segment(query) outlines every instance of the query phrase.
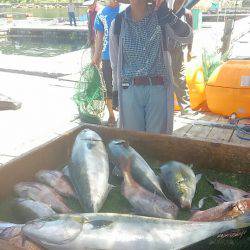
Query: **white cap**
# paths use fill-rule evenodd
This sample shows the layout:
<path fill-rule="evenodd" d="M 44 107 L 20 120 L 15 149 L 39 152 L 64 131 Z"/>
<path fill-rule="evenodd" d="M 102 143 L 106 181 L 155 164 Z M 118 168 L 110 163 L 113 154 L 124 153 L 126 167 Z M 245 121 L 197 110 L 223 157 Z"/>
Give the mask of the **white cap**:
<path fill-rule="evenodd" d="M 83 6 L 88 6 L 94 4 L 95 0 L 88 0 L 83 2 Z"/>

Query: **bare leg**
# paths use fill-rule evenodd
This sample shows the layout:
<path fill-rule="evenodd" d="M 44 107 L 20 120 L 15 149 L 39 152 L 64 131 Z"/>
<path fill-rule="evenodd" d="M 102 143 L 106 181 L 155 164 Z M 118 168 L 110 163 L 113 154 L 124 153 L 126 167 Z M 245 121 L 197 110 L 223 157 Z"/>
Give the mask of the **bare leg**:
<path fill-rule="evenodd" d="M 115 124 L 115 118 L 113 108 L 112 99 L 107 98 L 106 100 L 106 104 L 108 109 L 109 114 L 108 125 L 110 126 L 114 126 Z"/>

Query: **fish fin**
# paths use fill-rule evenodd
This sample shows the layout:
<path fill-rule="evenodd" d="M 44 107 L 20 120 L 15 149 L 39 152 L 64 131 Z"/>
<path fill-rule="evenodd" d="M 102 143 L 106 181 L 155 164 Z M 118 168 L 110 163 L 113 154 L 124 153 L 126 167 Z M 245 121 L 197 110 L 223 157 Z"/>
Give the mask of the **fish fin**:
<path fill-rule="evenodd" d="M 114 166 L 113 170 L 112 171 L 112 175 L 114 175 L 114 176 L 122 178 L 123 176 L 123 175 L 119 167 L 120 166 Z"/>
<path fill-rule="evenodd" d="M 113 223 L 113 221 L 103 220 L 92 220 L 94 221 L 89 221 L 84 224 L 89 224 L 91 225 L 93 230 L 97 229 L 101 229 L 109 226 Z"/>
<path fill-rule="evenodd" d="M 218 195 L 216 196 L 212 196 L 213 200 L 218 204 L 220 204 L 229 201 L 222 195 Z"/>
<path fill-rule="evenodd" d="M 217 238 L 221 239 L 228 238 L 240 238 L 246 234 L 247 232 L 247 230 L 245 229 L 239 229 L 237 230 L 230 230 L 226 232 L 222 233 L 217 236 Z"/>
<path fill-rule="evenodd" d="M 188 165 L 192 170 L 194 166 L 193 164 L 189 164 L 191 165 Z"/>
<path fill-rule="evenodd" d="M 111 191 L 116 188 L 116 186 L 111 184 L 108 184 L 108 190 Z"/>
<path fill-rule="evenodd" d="M 206 181 L 213 186 L 214 186 L 214 184 L 206 175 L 205 177 Z"/>
<path fill-rule="evenodd" d="M 198 174 L 194 177 L 196 178 L 196 182 L 197 184 L 200 180 L 202 176 L 202 174 Z"/>
<path fill-rule="evenodd" d="M 209 196 L 205 197 L 203 197 L 200 201 L 199 199 L 198 205 L 199 210 L 200 209 L 204 206 L 205 200 L 209 198 Z"/>
<path fill-rule="evenodd" d="M 127 157 L 121 156 L 119 159 L 120 164 L 121 162 L 120 166 L 120 170 L 121 168 L 122 172 L 130 172 L 131 169 L 132 159 L 133 158 L 132 154 Z"/>
<path fill-rule="evenodd" d="M 211 198 L 208 196 L 206 197 L 202 197 L 204 198 L 200 199 L 197 206 L 192 206 L 191 211 L 191 213 L 194 213 L 200 211 L 200 210 L 204 205 L 206 199 Z"/>
<path fill-rule="evenodd" d="M 247 199 L 250 198 L 250 193 L 247 194 L 242 196 L 242 197 Z"/>

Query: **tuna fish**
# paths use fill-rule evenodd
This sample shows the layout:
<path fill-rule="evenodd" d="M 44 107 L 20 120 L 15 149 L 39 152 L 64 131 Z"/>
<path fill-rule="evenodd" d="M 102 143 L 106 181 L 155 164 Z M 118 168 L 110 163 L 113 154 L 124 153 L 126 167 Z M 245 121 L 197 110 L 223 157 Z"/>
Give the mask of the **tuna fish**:
<path fill-rule="evenodd" d="M 38 183 L 34 182 L 22 182 L 15 185 L 14 189 L 18 196 L 25 199 L 30 199 L 36 201 L 42 202 L 48 205 L 53 209 L 58 212 L 64 213 L 68 213 L 72 212 L 64 203 L 62 197 L 51 188 L 43 184 Z"/>
<path fill-rule="evenodd" d="M 14 206 L 13 208 L 16 214 L 22 219 L 26 222 L 27 221 L 39 218 L 48 217 L 53 215 L 56 214 L 53 209 L 44 203 L 27 199 L 18 198 L 14 200 Z"/>
<path fill-rule="evenodd" d="M 111 158 L 114 163 L 119 167 L 121 163 L 119 159 L 132 157 L 132 161 L 131 170 L 132 176 L 137 183 L 153 193 L 157 193 L 160 196 L 165 198 L 165 196 L 160 186 L 159 180 L 153 171 L 147 163 L 138 152 L 137 152 L 123 140 L 114 140 L 109 143 L 109 149 L 111 154 Z"/>
<path fill-rule="evenodd" d="M 10 223 L 0 222 L 0 250 L 39 250 L 44 249 L 26 238 L 21 231 L 21 230 L 23 226 L 22 224 L 16 224 Z"/>
<path fill-rule="evenodd" d="M 59 171 L 53 170 L 40 170 L 40 171 L 36 173 L 36 179 L 40 182 L 49 186 L 53 188 L 61 195 L 67 197 L 71 197 L 76 198 L 76 196 L 75 192 L 73 188 L 67 179 L 65 178 L 63 173 Z"/>
<path fill-rule="evenodd" d="M 244 228 L 250 226 L 250 214 L 245 214 L 232 220 L 216 222 L 199 222 L 183 221 L 145 217 L 133 215 L 109 214 L 96 214 L 90 214 L 58 216 L 47 220 L 38 220 L 27 224 L 22 228 L 25 235 L 46 248 L 55 250 L 60 249 L 72 249 L 76 250 L 91 249 L 114 250 L 154 250 L 181 249 L 228 230 L 239 228 Z"/>
<path fill-rule="evenodd" d="M 218 191 L 221 192 L 225 201 L 235 201 L 239 200 L 243 198 L 250 198 L 250 193 L 240 189 L 227 185 L 217 182 L 213 182 L 207 179 L 210 184 L 214 186 L 213 187 Z"/>
<path fill-rule="evenodd" d="M 202 211 L 195 212 L 191 218 L 190 217 L 190 221 L 200 221 L 198 222 L 205 221 L 215 221 L 226 220 L 234 218 L 239 216 L 247 212 L 250 213 L 250 199 L 244 199 L 236 202 L 226 202 L 219 205 L 206 210 Z"/>
<path fill-rule="evenodd" d="M 131 158 L 127 159 L 129 160 L 124 159 L 120 161 L 122 162 L 121 167 L 124 178 L 124 183 L 122 188 L 122 192 L 124 196 L 128 199 L 129 203 L 134 207 L 136 211 L 143 215 L 158 217 L 173 219 L 176 218 L 178 211 L 178 207 L 172 202 L 166 198 L 163 198 L 156 193 L 152 193 L 141 186 L 134 180 L 130 172 L 131 170 Z"/>
<path fill-rule="evenodd" d="M 80 201 L 81 205 L 85 212 L 98 212 L 101 208 L 106 199 L 110 189 L 110 185 L 108 184 L 109 172 L 109 165 L 107 153 L 103 142 L 100 136 L 95 132 L 88 129 L 85 129 L 78 134 L 74 143 L 70 161 L 69 168 L 70 178 L 78 196 Z"/>
<path fill-rule="evenodd" d="M 191 208 L 192 200 L 194 196 L 196 188 L 196 184 L 200 178 L 201 174 L 196 176 L 190 167 L 182 163 L 174 161 L 171 161 L 161 166 L 161 177 L 163 180 L 167 188 L 167 192 L 177 201 L 181 208 Z"/>

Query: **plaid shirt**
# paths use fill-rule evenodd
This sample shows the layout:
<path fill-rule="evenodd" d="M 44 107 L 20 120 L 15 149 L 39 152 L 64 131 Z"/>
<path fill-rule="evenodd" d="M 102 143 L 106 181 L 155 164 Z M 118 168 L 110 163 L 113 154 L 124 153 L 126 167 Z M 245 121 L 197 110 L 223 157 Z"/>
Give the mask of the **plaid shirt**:
<path fill-rule="evenodd" d="M 125 19 L 124 32 L 122 37 L 123 49 L 123 60 L 122 79 L 130 79 L 139 76 L 156 76 L 163 75 L 165 71 L 165 66 L 163 60 L 162 53 L 161 40 L 162 34 L 161 29 L 158 23 L 157 15 L 153 12 L 138 22 L 133 21 L 130 16 L 130 11 L 128 10 L 125 14 Z"/>

